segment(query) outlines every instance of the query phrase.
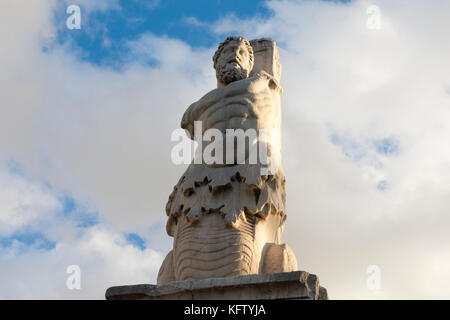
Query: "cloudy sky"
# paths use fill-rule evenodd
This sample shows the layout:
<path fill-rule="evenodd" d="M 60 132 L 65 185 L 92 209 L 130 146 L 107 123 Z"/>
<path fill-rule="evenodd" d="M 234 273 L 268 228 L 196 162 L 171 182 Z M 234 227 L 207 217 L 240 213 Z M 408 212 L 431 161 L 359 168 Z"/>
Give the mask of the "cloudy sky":
<path fill-rule="evenodd" d="M 103 299 L 106 287 L 125 284 L 155 283 L 159 267 L 173 240 L 165 232 L 165 202 L 186 166 L 172 164 L 170 134 L 178 128 L 182 114 L 188 105 L 216 86 L 211 57 L 219 42 L 229 35 L 242 35 L 249 39 L 270 37 L 278 42 L 282 66 L 283 162 L 287 179 L 287 222 L 283 240 L 295 251 L 300 269 L 316 274 L 332 299 L 409 299 L 450 298 L 450 40 L 450 4 L 449 0 L 311 1 L 277 0 L 264 1 L 82 0 L 2 0 L 0 4 L 0 208 L 0 299 Z M 81 29 L 68 30 L 66 8 L 73 3 L 81 7 Z M 81 267 L 81 290 L 69 290 L 66 285 L 68 265 Z M 366 284 L 375 275 L 369 270 L 379 270 L 380 289 Z"/>

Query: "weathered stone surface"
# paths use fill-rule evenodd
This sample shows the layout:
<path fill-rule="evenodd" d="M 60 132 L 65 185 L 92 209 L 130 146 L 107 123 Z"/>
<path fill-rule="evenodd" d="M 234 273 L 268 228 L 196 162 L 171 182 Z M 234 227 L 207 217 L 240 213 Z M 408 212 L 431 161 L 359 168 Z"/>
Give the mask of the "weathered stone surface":
<path fill-rule="evenodd" d="M 227 132 L 255 132 L 254 136 L 243 150 L 234 151 L 223 148 L 219 161 L 211 163 L 200 157 L 200 162 L 193 161 L 175 186 L 166 206 L 167 220 L 167 233 L 174 238 L 173 250 L 169 252 L 159 271 L 157 284 L 162 285 L 174 281 L 230 277 L 241 275 L 288 272 L 298 270 L 296 257 L 290 248 L 281 240 L 286 218 L 285 205 L 285 177 L 281 162 L 281 106 L 280 97 L 282 90 L 280 83 L 281 67 L 275 42 L 269 39 L 260 39 L 249 41 L 241 37 L 228 37 L 218 48 L 213 58 L 217 79 L 217 87 L 189 106 L 182 118 L 181 125 L 189 134 L 191 139 L 204 134 L 208 130 L 218 132 L 225 142 Z M 266 163 L 259 158 L 257 163 L 250 163 L 252 146 L 258 144 L 257 154 L 261 155 L 259 147 L 265 147 Z M 201 142 L 197 150 L 200 155 L 213 143 Z M 200 122 L 201 128 L 195 129 Z"/>
<path fill-rule="evenodd" d="M 281 75 L 281 65 L 279 61 L 279 57 L 275 42 L 271 39 L 267 38 L 260 38 L 262 39 L 251 40 L 250 43 L 253 49 L 254 57 L 254 65 L 252 71 L 250 75 L 253 75 L 260 71 L 264 71 L 275 77 L 279 82 Z"/>
<path fill-rule="evenodd" d="M 107 290 L 106 295 L 106 299 L 111 300 L 123 300 L 127 299 L 148 300 L 264 300 L 287 299 L 305 299 L 312 300 L 327 299 L 326 289 L 319 286 L 319 280 L 317 276 L 303 271 L 290 272 L 271 274 L 258 274 L 221 278 L 216 278 L 197 280 L 174 281 L 164 285 L 152 285 L 146 284 L 112 287 Z"/>
<path fill-rule="evenodd" d="M 319 290 L 318 300 L 329 300 L 328 294 L 326 288 L 322 287 L 320 287 Z"/>

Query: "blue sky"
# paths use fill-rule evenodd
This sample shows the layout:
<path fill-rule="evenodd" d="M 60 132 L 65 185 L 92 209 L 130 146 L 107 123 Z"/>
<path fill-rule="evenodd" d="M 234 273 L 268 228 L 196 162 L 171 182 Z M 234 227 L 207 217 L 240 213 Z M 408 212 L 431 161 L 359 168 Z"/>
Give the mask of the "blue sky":
<path fill-rule="evenodd" d="M 126 49 L 124 45 L 125 41 L 134 40 L 142 34 L 148 32 L 158 36 L 165 36 L 180 39 L 195 47 L 202 46 L 208 47 L 218 43 L 222 37 L 216 35 L 195 24 L 192 20 L 203 23 L 211 23 L 229 15 L 235 15 L 240 18 L 248 18 L 257 16 L 262 18 L 267 17 L 271 14 L 264 1 L 252 0 L 241 1 L 231 0 L 208 0 L 186 1 L 169 0 L 159 1 L 131 0 L 119 0 L 120 10 L 95 11 L 87 15 L 83 14 L 83 6 L 80 6 L 82 14 L 82 28 L 78 30 L 68 30 L 64 25 L 66 15 L 64 9 L 55 11 L 55 19 L 60 26 L 57 39 L 60 44 L 70 40 L 74 46 L 83 49 L 80 58 L 96 64 L 111 64 L 120 59 Z M 105 37 L 111 41 L 106 47 L 103 41 Z"/>
<path fill-rule="evenodd" d="M 271 12 L 263 1 L 77 0 L 31 1 L 3 0 L 11 3 L 0 11 L 0 34 L 7 45 L 0 56 L 2 106 L 0 113 L 0 250 L 1 298 L 103 298 L 105 287 L 129 283 L 154 283 L 165 252 L 171 248 L 173 239 L 166 234 L 165 204 L 170 193 L 185 169 L 170 162 L 171 147 L 170 138 L 187 106 L 216 86 L 210 54 L 232 29 L 250 37 L 272 36 L 279 44 L 282 67 L 283 163 L 286 175 L 288 221 L 282 239 L 295 251 L 302 269 L 317 274 L 333 298 L 376 298 L 365 286 L 367 264 L 378 264 L 382 269 L 384 298 L 420 298 L 424 295 L 449 298 L 450 281 L 450 244 L 448 240 L 450 157 L 447 146 L 450 139 L 449 115 L 450 45 L 444 41 L 449 29 L 450 1 L 409 0 L 407 9 L 390 0 L 355 0 L 345 5 L 321 1 L 273 0 Z M 65 286 L 67 265 L 82 266 L 83 291 L 69 292 Z M 66 29 L 66 7 L 79 2 L 82 12 L 82 30 Z M 367 8 L 372 3 L 379 5 L 383 19 L 380 31 L 367 28 Z M 418 275 L 417 290 L 410 290 L 410 280 Z M 442 282 L 443 286 L 430 291 L 428 283 Z M 158 61 L 156 69 L 147 56 Z"/>
<path fill-rule="evenodd" d="M 51 250 L 55 248 L 56 242 L 50 240 L 41 232 L 30 230 L 24 230 L 13 234 L 8 236 L 0 236 L 0 246 L 7 248 L 12 248 L 12 247 L 20 253 L 26 252 L 26 250 L 31 248 L 41 250 Z"/>
<path fill-rule="evenodd" d="M 223 36 L 209 31 L 201 23 L 212 23 L 228 16 L 232 15 L 242 19 L 254 18 L 267 19 L 273 14 L 267 6 L 265 0 L 200 0 L 190 1 L 168 0 L 119 0 L 119 8 L 112 10 L 90 12 L 88 15 L 82 6 L 80 6 L 82 14 L 82 28 L 78 30 L 68 30 L 64 23 L 67 16 L 61 3 L 61 10 L 55 11 L 54 19 L 59 28 L 57 40 L 59 45 L 68 41 L 74 48 L 79 49 L 79 58 L 95 64 L 108 65 L 120 68 L 120 60 L 126 53 L 126 41 L 136 40 L 141 34 L 149 32 L 157 36 L 165 36 L 182 40 L 188 43 L 193 47 L 211 47 L 223 40 Z M 323 0 L 330 2 L 347 3 L 351 0 Z M 106 45 L 104 39 L 108 40 Z"/>

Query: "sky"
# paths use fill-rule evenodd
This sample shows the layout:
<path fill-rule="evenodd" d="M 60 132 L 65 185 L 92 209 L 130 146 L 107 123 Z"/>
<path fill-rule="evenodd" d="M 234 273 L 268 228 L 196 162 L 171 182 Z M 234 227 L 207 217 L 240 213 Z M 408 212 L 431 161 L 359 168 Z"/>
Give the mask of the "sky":
<path fill-rule="evenodd" d="M 450 44 L 448 40 L 450 2 L 443 0 L 354 1 L 284 0 L 256 1 L 86 0 L 6 0 L 0 2 L 0 98 L 0 299 L 103 299 L 108 286 L 156 282 L 158 270 L 173 241 L 165 232 L 165 205 L 169 194 L 187 166 L 173 164 L 170 155 L 174 144 L 169 137 L 178 127 L 186 107 L 217 86 L 211 58 L 218 44 L 229 35 L 241 35 L 249 39 L 269 37 L 277 41 L 282 67 L 283 161 L 287 182 L 287 220 L 283 239 L 295 253 L 300 269 L 317 275 L 332 299 L 450 299 L 450 196 L 450 72 Z M 66 28 L 67 6 L 74 4 L 81 8 L 81 30 Z M 81 287 L 69 289 L 67 285 L 69 266 L 79 266 Z M 374 275 L 370 270 L 378 270 L 379 288 L 368 285 Z M 373 25 L 373 7 L 379 14 L 379 25 Z"/>

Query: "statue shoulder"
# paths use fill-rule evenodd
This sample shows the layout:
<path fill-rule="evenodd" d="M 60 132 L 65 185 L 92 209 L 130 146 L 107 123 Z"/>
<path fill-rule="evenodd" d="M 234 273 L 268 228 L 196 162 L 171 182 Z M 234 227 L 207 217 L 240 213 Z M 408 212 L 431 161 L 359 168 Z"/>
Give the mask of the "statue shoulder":
<path fill-rule="evenodd" d="M 265 71 L 264 70 L 260 70 L 262 71 L 257 72 L 253 77 L 257 79 L 262 79 L 267 80 L 267 83 L 270 89 L 274 90 L 280 94 L 281 94 L 283 90 L 279 82 L 276 78 Z"/>

